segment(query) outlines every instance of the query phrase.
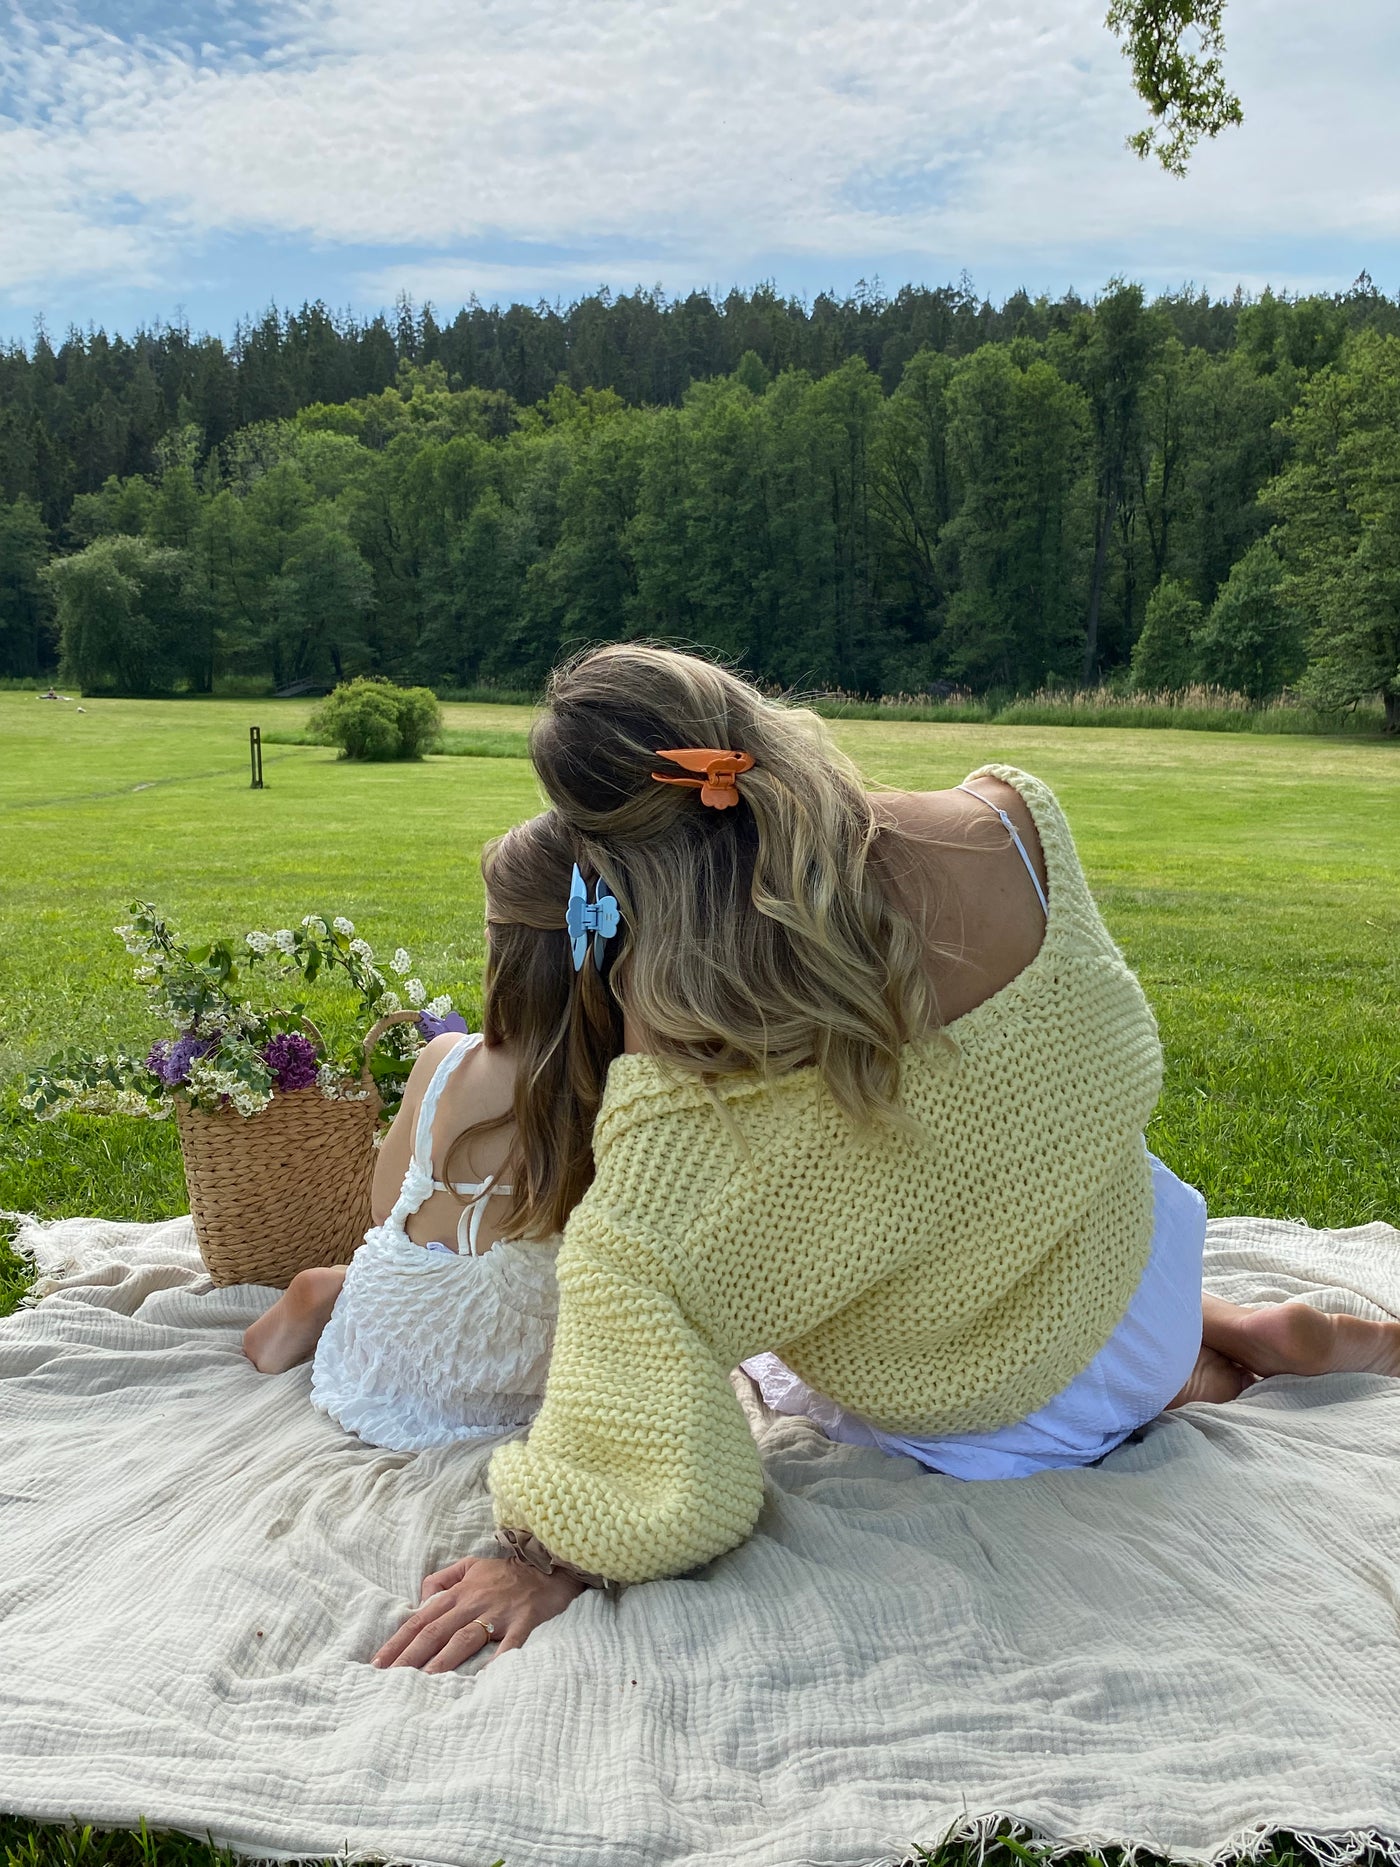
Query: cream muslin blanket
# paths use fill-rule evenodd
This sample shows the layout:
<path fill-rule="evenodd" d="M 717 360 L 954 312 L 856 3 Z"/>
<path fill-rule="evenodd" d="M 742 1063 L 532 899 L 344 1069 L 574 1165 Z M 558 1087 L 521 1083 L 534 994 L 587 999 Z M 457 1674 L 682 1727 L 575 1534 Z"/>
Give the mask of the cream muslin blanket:
<path fill-rule="evenodd" d="M 767 1415 L 744 1387 L 770 1486 L 754 1538 L 699 1576 L 583 1598 L 511 1656 L 457 1676 L 371 1670 L 367 1659 L 415 1601 L 421 1575 L 450 1558 L 488 1548 L 487 1447 L 405 1455 L 369 1449 L 309 1407 L 307 1368 L 263 1378 L 240 1355 L 239 1332 L 274 1295 L 260 1287 L 210 1288 L 185 1219 L 148 1227 L 75 1220 L 21 1230 L 47 1295 L 0 1326 L 0 1809 L 32 1818 L 180 1828 L 247 1852 L 516 1867 L 870 1867 L 1008 1815 L 1053 1844 L 1137 1844 L 1188 1861 L 1248 1848 L 1273 1828 L 1304 1832 L 1337 1860 L 1375 1839 L 1400 1856 L 1400 1382 L 1372 1376 L 1271 1379 L 1228 1407 L 1196 1406 L 1160 1419 L 1095 1469 L 972 1485 L 822 1439 L 808 1422 Z M 1211 1223 L 1209 1287 L 1247 1302 L 1299 1296 L 1364 1315 L 1400 1314 L 1400 1232 L 1382 1224 L 1337 1233 L 1239 1218 Z"/>

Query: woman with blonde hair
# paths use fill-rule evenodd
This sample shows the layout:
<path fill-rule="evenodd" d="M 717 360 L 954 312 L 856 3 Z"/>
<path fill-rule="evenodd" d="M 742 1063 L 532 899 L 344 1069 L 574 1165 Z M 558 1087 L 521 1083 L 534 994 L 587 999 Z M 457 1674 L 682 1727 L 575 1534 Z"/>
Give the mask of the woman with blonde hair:
<path fill-rule="evenodd" d="M 424 1604 L 377 1656 L 380 1664 L 455 1666 L 495 1637 L 513 1647 L 585 1588 L 681 1574 L 724 1554 L 751 1534 L 762 1507 L 762 1473 L 730 1372 L 743 1365 L 772 1408 L 806 1415 L 830 1438 L 891 1451 L 970 1481 L 1093 1463 L 1166 1408 L 1190 1400 L 1228 1401 L 1260 1375 L 1400 1367 L 1400 1326 L 1323 1315 L 1299 1303 L 1249 1311 L 1202 1294 L 1203 1200 L 1148 1154 L 1143 1133 L 1161 1088 L 1161 1053 L 1151 1009 L 1092 901 L 1065 817 L 1047 786 L 1008 766 L 986 766 L 949 791 L 871 794 L 813 716 L 768 700 L 731 672 L 692 655 L 627 643 L 589 653 L 555 673 L 531 751 L 552 806 L 616 901 L 622 926 L 608 984 L 624 1018 L 625 1052 L 611 1064 L 594 1135 L 595 1178 L 569 1219 L 558 1261 L 559 1322 L 544 1401 L 528 1436 L 497 1449 L 489 1472 L 501 1539 L 512 1559 L 468 1558 L 427 1579 Z"/>

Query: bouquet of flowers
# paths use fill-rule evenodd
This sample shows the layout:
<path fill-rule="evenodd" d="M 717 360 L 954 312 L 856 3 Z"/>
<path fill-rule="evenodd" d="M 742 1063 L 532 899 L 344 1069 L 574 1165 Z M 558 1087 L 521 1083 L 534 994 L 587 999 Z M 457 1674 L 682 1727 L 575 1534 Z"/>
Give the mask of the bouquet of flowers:
<path fill-rule="evenodd" d="M 392 987 L 368 942 L 357 936 L 349 918 L 307 914 L 299 928 L 248 932 L 238 946 L 222 939 L 194 948 L 181 940 L 152 904 L 130 904 L 131 921 L 114 929 L 136 961 L 135 978 L 146 986 L 149 1006 L 175 1033 L 156 1042 L 145 1055 L 65 1053 L 28 1079 L 22 1104 L 43 1120 L 71 1111 L 168 1119 L 179 1096 L 190 1107 L 254 1117 L 278 1095 L 314 1087 L 328 1100 L 366 1100 L 359 1056 L 328 1056 L 299 990 L 340 974 L 358 996 L 359 1039 L 384 1015 L 410 1009 L 418 1014 L 387 1029 L 369 1064 L 381 1104 L 394 1105 L 422 1042 L 444 1031 L 468 1029 L 446 993 L 430 999 L 406 949 L 398 947 L 387 967 L 399 983 Z"/>
<path fill-rule="evenodd" d="M 428 1038 L 468 1027 L 445 993 L 431 1000 L 404 947 L 397 948 L 385 971 L 346 917 L 307 914 L 298 927 L 191 946 L 181 940 L 151 903 L 132 903 L 129 922 L 114 929 L 133 956 L 151 1008 L 174 1029 L 142 1055 L 63 1055 L 29 1079 L 23 1104 L 44 1120 L 69 1111 L 176 1119 L 198 1245 L 215 1283 L 287 1284 L 301 1267 L 348 1262 L 370 1223 L 376 1121 L 399 1100 L 414 1057 Z M 337 980 L 356 994 L 358 1048 L 332 1055 L 307 1014 L 301 988 Z"/>

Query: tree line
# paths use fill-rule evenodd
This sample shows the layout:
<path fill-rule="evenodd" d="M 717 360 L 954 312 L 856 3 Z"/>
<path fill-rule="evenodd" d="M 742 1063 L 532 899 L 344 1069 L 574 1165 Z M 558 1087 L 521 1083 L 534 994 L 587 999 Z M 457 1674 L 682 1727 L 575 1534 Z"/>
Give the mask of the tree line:
<path fill-rule="evenodd" d="M 1186 292 L 1148 302 L 1139 286 L 1114 281 L 1092 302 L 1014 297 L 996 309 L 964 287 L 793 302 L 764 289 L 723 299 L 596 295 L 568 308 L 466 308 L 450 326 L 401 304 L 396 320 L 336 321 L 318 307 L 241 329 L 233 346 L 170 329 L 125 342 L 95 333 L 0 355 L 0 673 L 24 676 L 57 666 L 92 689 L 205 692 L 229 676 L 291 684 L 373 670 L 438 686 L 533 685 L 570 644 L 643 634 L 708 645 L 782 686 L 837 686 L 858 692 L 1019 689 L 1130 672 L 1144 686 L 1209 680 L 1261 697 L 1303 680 L 1328 705 L 1400 689 L 1400 308 L 1364 280 L 1341 296 L 1221 302 Z"/>

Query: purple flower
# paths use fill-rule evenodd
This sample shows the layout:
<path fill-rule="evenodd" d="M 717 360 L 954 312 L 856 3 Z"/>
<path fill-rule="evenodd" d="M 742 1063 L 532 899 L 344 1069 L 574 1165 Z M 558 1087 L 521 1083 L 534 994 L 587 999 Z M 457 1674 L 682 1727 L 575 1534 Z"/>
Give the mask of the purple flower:
<path fill-rule="evenodd" d="M 467 1034 L 470 1028 L 463 1016 L 459 1013 L 452 1011 L 439 1018 L 425 1011 L 420 1013 L 418 1021 L 421 1033 L 425 1041 L 430 1041 L 448 1032 Z"/>
<path fill-rule="evenodd" d="M 160 1040 L 152 1048 L 146 1060 L 146 1067 L 168 1087 L 175 1087 L 185 1082 L 192 1063 L 217 1048 L 221 1038 L 221 1032 L 217 1032 L 203 1038 L 190 1032 L 175 1040 Z"/>
<path fill-rule="evenodd" d="M 277 1087 L 285 1092 L 310 1087 L 316 1080 L 318 1063 L 316 1050 L 311 1040 L 299 1033 L 282 1033 L 272 1038 L 262 1049 L 260 1054 L 271 1072 Z"/>

